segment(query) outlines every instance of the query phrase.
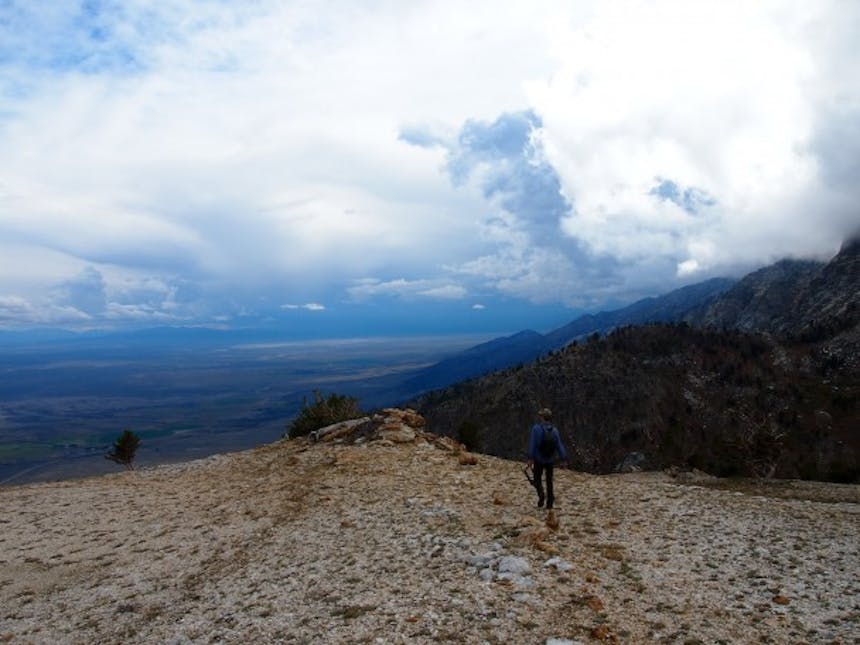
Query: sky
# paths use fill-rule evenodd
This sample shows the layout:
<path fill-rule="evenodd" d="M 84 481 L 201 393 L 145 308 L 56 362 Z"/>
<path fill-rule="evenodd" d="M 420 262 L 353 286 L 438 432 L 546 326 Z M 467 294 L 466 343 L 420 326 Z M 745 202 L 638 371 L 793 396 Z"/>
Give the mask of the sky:
<path fill-rule="evenodd" d="M 860 7 L 854 0 L 716 0 L 522 1 L 162 0 L 0 0 L 0 329 L 39 327 L 98 329 L 170 325 L 227 327 L 271 326 L 330 334 L 497 330 L 560 326 L 581 312 L 610 308 L 716 276 L 737 276 L 783 257 L 829 258 L 860 225 Z"/>

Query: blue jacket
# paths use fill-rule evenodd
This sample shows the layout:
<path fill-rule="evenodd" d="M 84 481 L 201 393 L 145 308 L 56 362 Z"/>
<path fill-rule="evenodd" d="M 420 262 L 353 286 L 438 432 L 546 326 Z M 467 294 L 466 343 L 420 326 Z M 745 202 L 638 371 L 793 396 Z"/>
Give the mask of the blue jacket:
<path fill-rule="evenodd" d="M 555 454 L 552 459 L 547 460 L 542 457 L 540 453 L 540 447 L 543 440 L 544 431 L 544 427 L 550 428 L 556 447 L 556 453 L 560 461 L 565 461 L 567 457 L 566 451 L 561 441 L 558 429 L 552 424 L 540 422 L 534 425 L 531 429 L 528 452 L 528 458 L 538 463 L 545 464 L 554 462 L 556 459 Z"/>

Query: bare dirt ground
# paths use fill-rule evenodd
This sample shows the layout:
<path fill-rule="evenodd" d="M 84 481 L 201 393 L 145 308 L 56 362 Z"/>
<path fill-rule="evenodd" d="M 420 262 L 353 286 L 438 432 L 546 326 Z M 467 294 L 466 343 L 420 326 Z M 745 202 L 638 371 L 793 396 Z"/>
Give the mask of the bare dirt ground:
<path fill-rule="evenodd" d="M 600 477 L 557 470 L 557 530 L 550 529 L 519 464 L 479 455 L 477 465 L 461 465 L 457 456 L 417 437 L 414 443 L 369 442 L 361 445 L 336 445 L 295 440 L 198 461 L 75 481 L 0 488 L 0 643 L 428 643 L 435 642 L 544 643 L 551 639 L 636 643 L 860 643 L 860 492 L 859 487 L 809 483 L 683 485 L 659 473 Z"/>

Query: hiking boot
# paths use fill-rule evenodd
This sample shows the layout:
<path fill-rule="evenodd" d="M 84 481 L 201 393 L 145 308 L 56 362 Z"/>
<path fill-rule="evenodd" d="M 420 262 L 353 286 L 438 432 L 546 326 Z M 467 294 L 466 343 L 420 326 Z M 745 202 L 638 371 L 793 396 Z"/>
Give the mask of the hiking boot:
<path fill-rule="evenodd" d="M 540 508 L 544 506 L 544 499 L 543 497 L 539 497 L 537 506 Z"/>

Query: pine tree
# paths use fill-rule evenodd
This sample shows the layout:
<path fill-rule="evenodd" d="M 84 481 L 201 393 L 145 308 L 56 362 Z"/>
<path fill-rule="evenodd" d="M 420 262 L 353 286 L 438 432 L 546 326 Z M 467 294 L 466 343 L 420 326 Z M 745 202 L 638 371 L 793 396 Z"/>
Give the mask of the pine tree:
<path fill-rule="evenodd" d="M 105 458 L 123 465 L 130 470 L 134 469 L 133 463 L 137 449 L 140 443 L 140 438 L 132 431 L 126 429 L 122 433 L 115 441 L 111 449 L 105 456 Z"/>

